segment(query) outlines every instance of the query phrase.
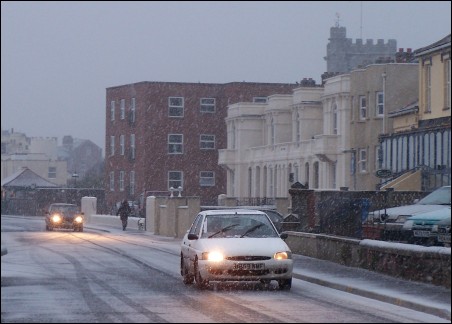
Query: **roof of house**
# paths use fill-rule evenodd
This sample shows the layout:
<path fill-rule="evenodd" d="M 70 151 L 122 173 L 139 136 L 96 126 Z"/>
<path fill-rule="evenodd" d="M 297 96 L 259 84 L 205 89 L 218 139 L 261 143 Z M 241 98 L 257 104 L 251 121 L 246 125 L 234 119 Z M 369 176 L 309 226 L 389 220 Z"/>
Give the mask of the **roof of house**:
<path fill-rule="evenodd" d="M 420 56 L 426 53 L 427 52 L 434 51 L 448 45 L 450 48 L 451 38 L 451 33 L 443 38 L 429 45 L 418 49 L 414 51 L 415 56 Z"/>
<path fill-rule="evenodd" d="M 1 183 L 1 187 L 10 188 L 14 187 L 17 188 L 25 188 L 30 187 L 41 188 L 58 187 L 58 185 L 48 181 L 37 174 L 28 168 L 24 166 L 22 169 L 3 179 Z"/>

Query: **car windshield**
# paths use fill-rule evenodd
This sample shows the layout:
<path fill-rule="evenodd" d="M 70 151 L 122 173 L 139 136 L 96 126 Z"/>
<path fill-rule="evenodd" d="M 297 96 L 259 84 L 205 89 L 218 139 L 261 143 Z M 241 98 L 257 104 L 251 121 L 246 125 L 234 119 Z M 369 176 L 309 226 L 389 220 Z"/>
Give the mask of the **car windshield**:
<path fill-rule="evenodd" d="M 51 212 L 71 213 L 77 213 L 78 211 L 78 207 L 76 206 L 52 206 L 51 208 Z"/>
<path fill-rule="evenodd" d="M 450 186 L 446 187 L 442 187 L 436 190 L 429 194 L 418 202 L 418 204 L 425 205 L 451 205 L 451 191 Z"/>
<path fill-rule="evenodd" d="M 268 237 L 278 237 L 278 236 L 267 216 L 258 214 L 219 214 L 217 215 L 207 215 L 204 221 L 202 228 L 201 238 L 236 238 L 251 237 L 255 238 Z"/>

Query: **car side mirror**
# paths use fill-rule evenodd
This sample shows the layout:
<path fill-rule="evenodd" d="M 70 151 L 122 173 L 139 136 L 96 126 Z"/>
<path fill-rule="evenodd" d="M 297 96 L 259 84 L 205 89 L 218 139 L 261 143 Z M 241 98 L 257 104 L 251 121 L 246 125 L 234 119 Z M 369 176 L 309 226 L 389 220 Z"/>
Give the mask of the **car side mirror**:
<path fill-rule="evenodd" d="M 198 238 L 199 237 L 195 234 L 191 233 L 190 234 L 189 233 L 187 237 L 188 239 L 189 240 L 197 240 Z"/>
<path fill-rule="evenodd" d="M 413 202 L 413 204 L 415 204 L 419 202 L 421 200 L 419 199 L 414 199 Z"/>
<path fill-rule="evenodd" d="M 288 238 L 288 233 L 284 233 L 286 232 L 280 234 L 280 238 L 284 240 Z"/>

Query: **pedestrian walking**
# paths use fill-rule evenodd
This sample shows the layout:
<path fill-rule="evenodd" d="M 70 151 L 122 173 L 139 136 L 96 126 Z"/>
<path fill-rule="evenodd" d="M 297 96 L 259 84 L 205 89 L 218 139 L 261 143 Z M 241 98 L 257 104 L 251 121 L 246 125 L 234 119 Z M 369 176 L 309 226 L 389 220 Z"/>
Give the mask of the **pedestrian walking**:
<path fill-rule="evenodd" d="M 131 208 L 127 200 L 125 199 L 124 199 L 121 204 L 121 205 L 118 210 L 116 215 L 119 215 L 122 223 L 123 231 L 125 231 L 128 222 L 128 218 L 131 212 Z"/>

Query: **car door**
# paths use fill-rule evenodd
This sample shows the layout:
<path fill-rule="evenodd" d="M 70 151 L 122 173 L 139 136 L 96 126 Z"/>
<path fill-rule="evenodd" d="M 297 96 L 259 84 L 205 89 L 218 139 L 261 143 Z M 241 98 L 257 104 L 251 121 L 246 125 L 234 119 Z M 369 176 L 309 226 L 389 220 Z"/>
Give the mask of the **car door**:
<path fill-rule="evenodd" d="M 195 243 L 196 244 L 197 240 L 188 240 L 188 234 L 193 234 L 200 235 L 200 230 L 202 223 L 203 219 L 203 215 L 202 214 L 198 214 L 188 232 L 184 237 L 184 239 L 182 245 L 182 251 L 185 263 L 187 264 L 191 264 L 193 263 L 188 261 L 193 261 L 195 258 L 196 252 L 194 248 Z"/>

